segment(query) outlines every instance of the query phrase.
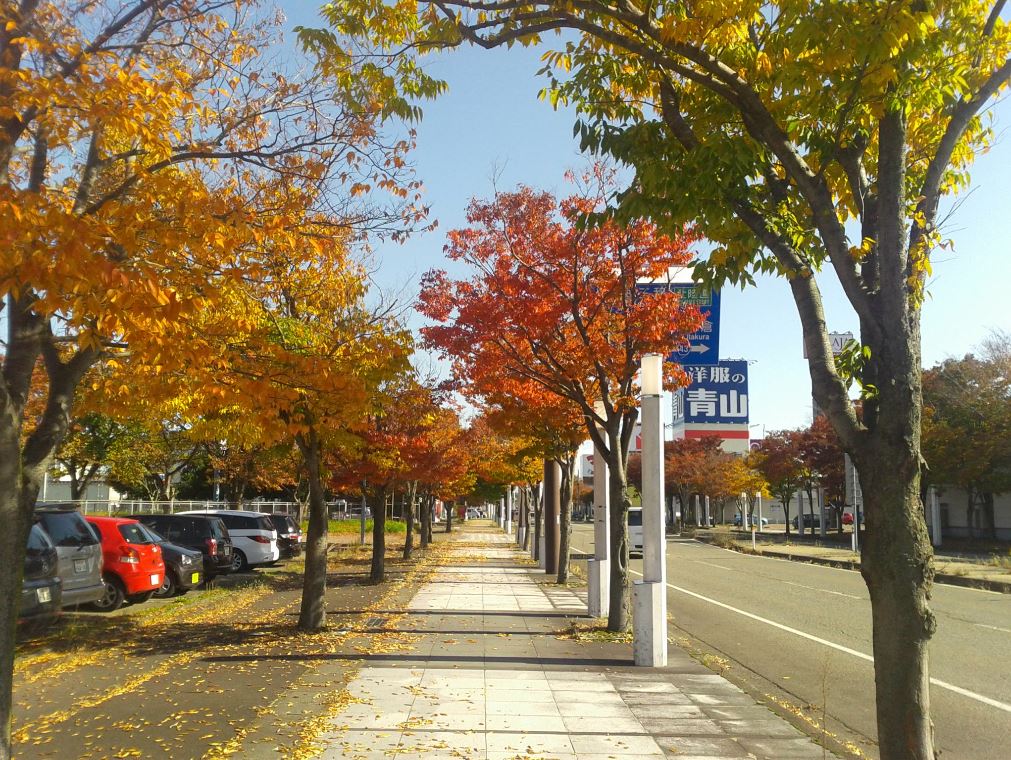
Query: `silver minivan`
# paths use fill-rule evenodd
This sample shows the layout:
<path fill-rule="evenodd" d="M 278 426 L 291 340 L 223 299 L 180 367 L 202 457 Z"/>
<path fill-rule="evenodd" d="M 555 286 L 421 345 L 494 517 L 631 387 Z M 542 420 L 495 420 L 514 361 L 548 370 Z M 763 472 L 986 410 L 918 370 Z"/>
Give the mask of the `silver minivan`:
<path fill-rule="evenodd" d="M 46 507 L 36 508 L 34 515 L 35 523 L 42 527 L 55 545 L 58 558 L 58 572 L 62 587 L 62 607 L 67 608 L 99 601 L 106 591 L 102 576 L 103 553 L 99 539 L 79 512 L 69 507 Z"/>

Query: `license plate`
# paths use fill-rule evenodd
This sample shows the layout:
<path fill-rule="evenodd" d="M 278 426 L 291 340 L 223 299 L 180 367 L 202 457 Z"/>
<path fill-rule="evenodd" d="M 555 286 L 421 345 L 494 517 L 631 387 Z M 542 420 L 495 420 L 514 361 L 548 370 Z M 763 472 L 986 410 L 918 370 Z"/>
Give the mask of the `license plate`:
<path fill-rule="evenodd" d="M 191 583 L 195 584 L 199 583 L 200 573 L 196 572 L 191 575 Z"/>
<path fill-rule="evenodd" d="M 159 586 L 162 584 L 162 578 L 160 574 L 152 574 L 150 577 L 151 584 Z"/>
<path fill-rule="evenodd" d="M 87 572 L 87 561 L 82 559 L 74 559 L 74 569 L 75 573 L 83 573 Z"/>
<path fill-rule="evenodd" d="M 51 600 L 51 592 L 49 588 L 39 588 L 36 590 L 37 598 L 39 603 L 49 603 Z"/>

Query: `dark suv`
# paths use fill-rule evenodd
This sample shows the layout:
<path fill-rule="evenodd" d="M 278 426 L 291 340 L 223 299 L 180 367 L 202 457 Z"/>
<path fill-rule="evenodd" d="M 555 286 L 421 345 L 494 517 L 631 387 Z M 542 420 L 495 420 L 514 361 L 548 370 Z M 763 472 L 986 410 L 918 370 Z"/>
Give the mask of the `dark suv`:
<path fill-rule="evenodd" d="M 35 509 L 35 522 L 43 528 L 56 548 L 58 557 L 58 573 L 62 583 L 62 606 L 66 608 L 95 602 L 103 598 L 105 591 L 105 584 L 102 577 L 103 563 L 103 553 L 99 539 L 79 512 L 72 508 L 48 506 Z"/>
<path fill-rule="evenodd" d="M 269 516 L 278 534 L 278 545 L 281 559 L 297 557 L 302 554 L 304 538 L 300 528 L 293 517 L 283 513 L 271 513 Z"/>
<path fill-rule="evenodd" d="M 61 583 L 58 574 L 58 556 L 56 548 L 44 530 L 37 524 L 32 524 L 26 549 L 21 599 L 18 620 L 19 624 L 42 625 L 52 621 L 61 613 Z"/>
<path fill-rule="evenodd" d="M 130 516 L 151 527 L 168 541 L 175 545 L 199 551 L 203 554 L 203 567 L 208 580 L 212 577 L 230 572 L 233 560 L 233 545 L 227 529 L 221 518 L 211 515 L 153 514 L 140 514 Z"/>

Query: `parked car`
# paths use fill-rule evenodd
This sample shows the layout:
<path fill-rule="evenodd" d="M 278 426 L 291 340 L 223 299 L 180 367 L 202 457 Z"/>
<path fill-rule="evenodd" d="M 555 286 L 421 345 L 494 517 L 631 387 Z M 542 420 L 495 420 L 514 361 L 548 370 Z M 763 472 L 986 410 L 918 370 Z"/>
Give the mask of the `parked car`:
<path fill-rule="evenodd" d="M 61 605 L 65 608 L 96 602 L 105 595 L 105 586 L 102 575 L 103 562 L 100 541 L 81 514 L 72 507 L 62 506 L 47 506 L 38 508 L 34 511 L 34 522 L 40 525 L 56 548 L 58 560 L 58 574 L 61 581 Z"/>
<path fill-rule="evenodd" d="M 641 508 L 630 508 L 628 512 L 628 531 L 629 553 L 634 554 L 642 555 L 643 551 L 643 521 Z"/>
<path fill-rule="evenodd" d="M 820 528 L 820 516 L 817 514 L 803 513 L 803 524 L 805 528 Z M 798 528 L 798 517 L 794 517 L 793 521 L 792 521 L 794 528 Z"/>
<path fill-rule="evenodd" d="M 304 548 L 305 538 L 300 527 L 292 516 L 282 513 L 271 513 L 269 517 L 278 535 L 278 546 L 281 560 L 300 556 Z"/>
<path fill-rule="evenodd" d="M 734 526 L 740 527 L 742 524 L 742 518 L 739 513 L 735 514 L 733 522 Z M 760 520 L 762 527 L 769 526 L 769 519 L 763 516 Z M 757 520 L 758 518 L 754 517 L 751 519 Z M 750 526 L 750 520 L 749 523 Z"/>
<path fill-rule="evenodd" d="M 103 579 L 105 586 L 105 595 L 91 605 L 99 611 L 115 611 L 126 601 L 140 603 L 148 600 L 163 584 L 165 569 L 161 549 L 139 521 L 129 518 L 107 517 L 89 517 L 87 522 L 98 530 L 101 537 L 103 556 Z"/>
<path fill-rule="evenodd" d="M 203 554 L 199 551 L 186 548 L 171 543 L 154 529 L 141 523 L 143 528 L 161 549 L 165 567 L 164 579 L 161 587 L 154 592 L 156 598 L 167 598 L 184 594 L 200 585 L 204 581 Z"/>
<path fill-rule="evenodd" d="M 44 626 L 57 618 L 61 611 L 61 582 L 58 573 L 59 560 L 56 546 L 41 526 L 37 523 L 31 526 L 26 549 L 22 587 L 22 593 L 18 617 L 18 624 Z"/>
<path fill-rule="evenodd" d="M 203 556 L 203 568 L 206 579 L 231 572 L 233 559 L 233 544 L 227 528 L 221 518 L 214 515 L 204 514 L 147 514 L 131 516 L 155 531 L 174 545 L 201 552 Z"/>
<path fill-rule="evenodd" d="M 227 529 L 233 545 L 232 560 L 232 572 L 244 572 L 254 567 L 271 564 L 280 558 L 277 540 L 277 533 L 268 514 L 250 511 L 230 510 L 198 510 L 179 514 L 201 514 L 217 516 L 221 519 Z"/>

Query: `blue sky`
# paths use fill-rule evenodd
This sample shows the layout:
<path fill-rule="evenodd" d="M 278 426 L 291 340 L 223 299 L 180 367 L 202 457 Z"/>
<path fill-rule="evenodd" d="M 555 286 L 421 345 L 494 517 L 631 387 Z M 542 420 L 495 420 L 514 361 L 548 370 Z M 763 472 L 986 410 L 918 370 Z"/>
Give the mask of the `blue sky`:
<path fill-rule="evenodd" d="M 490 195 L 493 176 L 501 189 L 523 184 L 564 193 L 564 171 L 586 165 L 572 136 L 573 112 L 554 110 L 536 97 L 542 83 L 534 74 L 540 66 L 538 52 L 516 48 L 505 51 L 460 50 L 431 59 L 430 71 L 449 83 L 449 93 L 424 105 L 425 117 L 417 127 L 418 145 L 414 160 L 439 229 L 399 245 L 382 245 L 377 251 L 380 266 L 375 279 L 385 288 L 415 293 L 418 276 L 429 268 L 447 266 L 442 254 L 445 231 L 464 225 L 464 211 L 470 197 Z M 974 166 L 972 191 L 963 195 L 944 232 L 956 243 L 954 251 L 939 251 L 934 260 L 934 271 L 923 316 L 924 366 L 971 351 L 993 328 L 1011 332 L 1007 254 L 1011 252 L 1011 103 L 1003 102 L 995 110 L 998 141 Z M 722 309 L 721 358 L 746 358 L 755 362 L 750 369 L 750 410 L 755 432 L 807 425 L 811 418 L 810 381 L 803 355 L 800 325 L 786 281 L 764 277 L 754 289 L 724 291 Z M 856 319 L 831 276 L 821 279 L 830 330 L 858 332 Z M 288 10 L 289 26 L 316 23 L 307 3 L 289 0 L 281 5 Z"/>

